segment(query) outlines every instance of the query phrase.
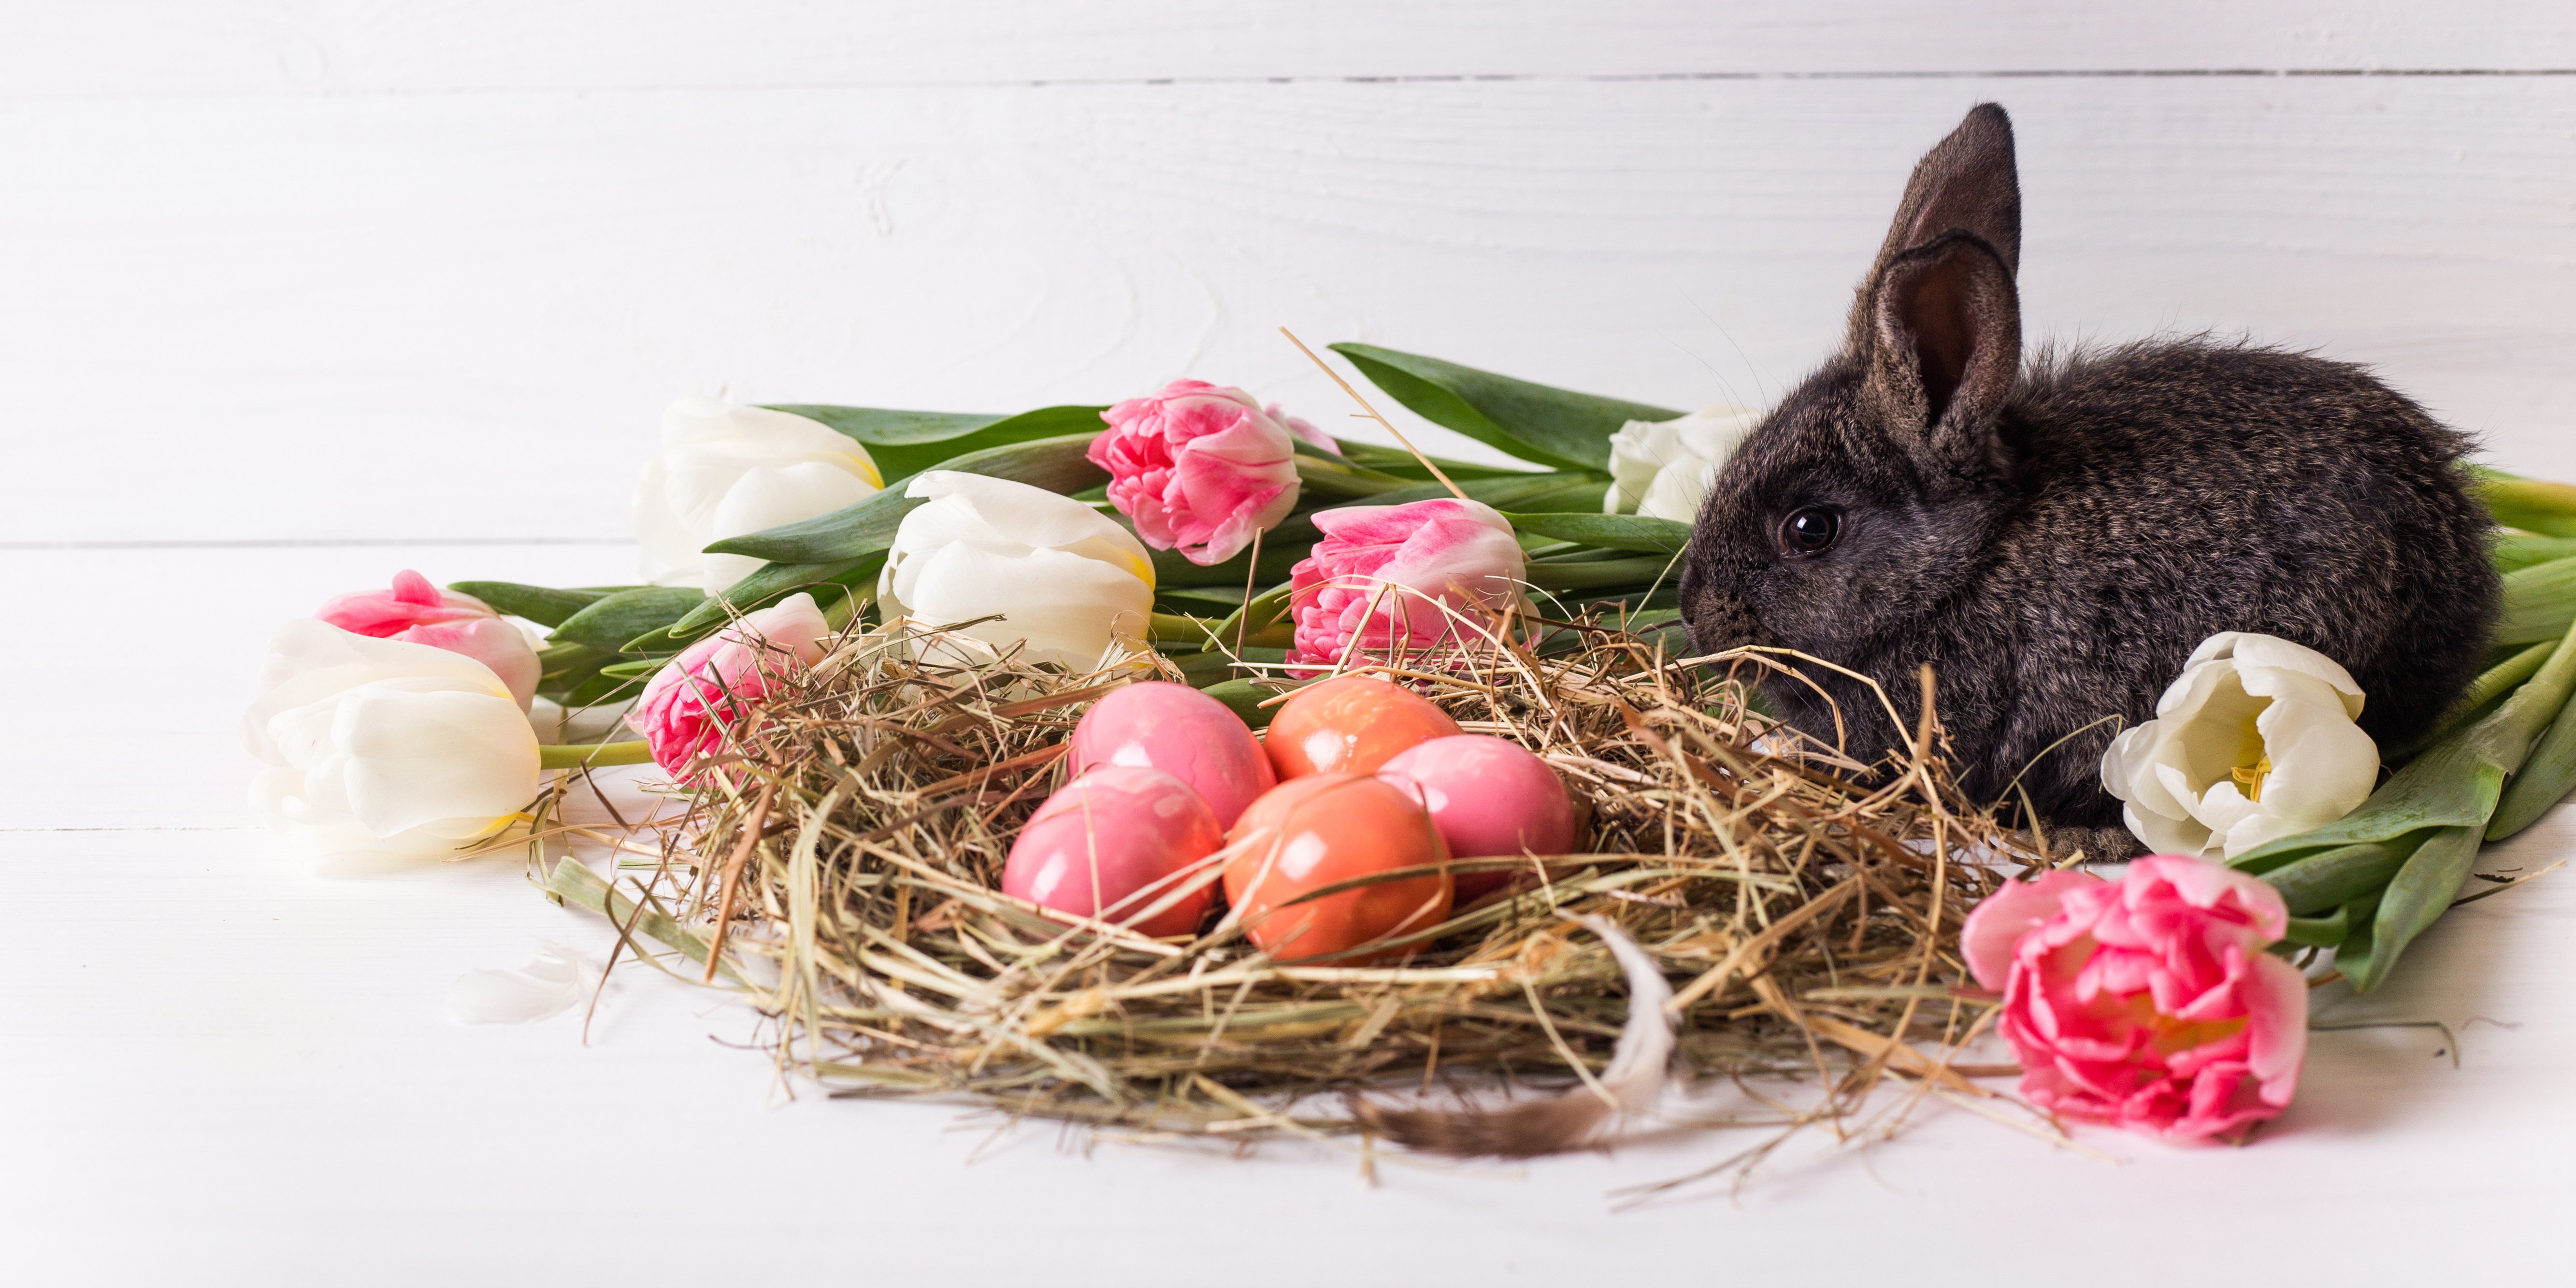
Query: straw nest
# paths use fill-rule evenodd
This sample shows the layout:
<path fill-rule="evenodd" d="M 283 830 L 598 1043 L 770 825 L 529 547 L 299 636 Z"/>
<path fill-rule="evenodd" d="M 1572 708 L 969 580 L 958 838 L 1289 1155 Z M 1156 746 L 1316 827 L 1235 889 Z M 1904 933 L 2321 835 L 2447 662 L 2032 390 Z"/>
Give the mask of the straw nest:
<path fill-rule="evenodd" d="M 1090 700 L 1118 684 L 1177 672 L 1153 654 L 1086 676 L 995 657 L 949 634 L 853 633 L 817 668 L 776 676 L 771 697 L 736 722 L 653 865 L 620 892 L 566 862 L 549 887 L 611 916 L 639 952 L 647 935 L 696 960 L 683 970 L 736 986 L 769 1018 L 778 1060 L 844 1095 L 965 1097 L 1011 1114 L 1215 1138 L 1362 1133 L 1448 1153 L 1522 1155 L 1586 1144 L 1618 1110 L 1650 1113 L 1665 1076 L 1738 1079 L 1785 1129 L 1845 1118 L 1886 1078 L 1970 1104 L 1991 1094 L 1961 1076 L 2009 1072 L 1953 1064 L 1994 1008 L 1965 987 L 1956 938 L 1963 912 L 2037 852 L 1950 785 L 1927 672 L 1908 748 L 1838 750 L 1800 738 L 1751 706 L 1747 684 L 1762 668 L 1814 662 L 1751 650 L 1677 662 L 1645 636 L 1597 622 L 1528 623 L 1391 672 L 1474 731 L 1515 739 L 1552 763 L 1590 810 L 1587 853 L 1484 860 L 1525 874 L 1514 889 L 1457 910 L 1399 966 L 1272 962 L 1223 917 L 1189 940 L 1153 940 L 1098 922 L 1070 926 L 1000 894 L 999 876 L 1017 827 L 1064 778 L 1064 741 Z M 1767 1076 L 1822 1085 L 1795 1110 L 1751 1081 Z M 1216 882 L 1215 863 L 1185 879 Z"/>

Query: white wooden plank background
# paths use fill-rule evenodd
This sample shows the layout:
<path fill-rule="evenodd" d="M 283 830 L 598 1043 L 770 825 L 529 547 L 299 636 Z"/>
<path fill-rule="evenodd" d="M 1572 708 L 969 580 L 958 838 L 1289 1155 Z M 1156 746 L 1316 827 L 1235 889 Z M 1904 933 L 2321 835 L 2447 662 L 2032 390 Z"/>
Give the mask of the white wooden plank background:
<path fill-rule="evenodd" d="M 1704 1165 L 1732 1142 L 1690 1135 L 1522 1169 L 1394 1170 L 1371 1192 L 1343 1156 L 1281 1148 L 1254 1162 L 1013 1134 L 977 1160 L 949 1110 L 781 1099 L 734 1008 L 622 974 L 585 1048 L 570 1019 L 505 1031 L 449 1025 L 440 996 L 458 971 L 521 961 L 541 936 L 597 947 L 598 928 L 535 897 L 509 864 L 364 877 L 310 873 L 249 827 L 233 727 L 270 625 L 397 568 L 570 584 L 620 578 L 627 482 L 675 393 L 982 410 L 1120 397 L 1181 373 L 1241 383 L 1324 420 L 1344 409 L 1272 330 L 1372 341 L 1672 405 L 1761 400 L 1822 356 L 1910 161 L 1980 98 L 2016 113 L 2029 218 L 2024 274 L 2030 334 L 2094 339 L 2218 327 L 2371 362 L 2515 467 L 2576 478 L 2576 23 L 2560 4 L 1599 4 L 897 4 L 19 3 L 0 10 L 0 540 L 12 703 L 0 790 L 0 862 L 21 898 L 0 990 L 0 1250 L 43 1282 L 651 1282 L 736 1269 L 1134 1283 L 1599 1275 L 1816 1275 L 1819 1243 L 1934 1280 L 2165 1282 L 2177 1263 L 2363 1283 L 2524 1278 L 2570 1197 L 2576 1014 L 2563 985 L 2576 888 L 2564 874 L 2461 911 L 2422 941 L 2395 987 L 2330 1017 L 2445 1020 L 2461 1044 L 2417 1028 L 2320 1034 L 2300 1104 L 2254 1149 L 2180 1152 L 2092 1133 L 2117 1166 L 2073 1158 L 1960 1114 L 1866 1151 L 1800 1146 L 1745 1196 L 1609 1217 L 1606 1190 Z M 2576 849 L 2565 810 L 2485 864 L 2527 871 Z M 1330 1270 L 1253 1248 L 1334 1246 Z"/>

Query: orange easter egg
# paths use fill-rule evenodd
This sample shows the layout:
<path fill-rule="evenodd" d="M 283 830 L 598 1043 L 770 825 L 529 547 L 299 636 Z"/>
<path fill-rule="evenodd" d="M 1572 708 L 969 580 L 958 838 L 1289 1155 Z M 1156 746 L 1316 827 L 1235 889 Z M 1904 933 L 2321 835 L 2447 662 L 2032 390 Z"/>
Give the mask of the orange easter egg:
<path fill-rule="evenodd" d="M 1345 676 L 1305 687 L 1280 706 L 1265 735 L 1264 746 L 1281 781 L 1317 773 L 1371 774 L 1397 755 L 1431 739 L 1461 734 L 1458 724 L 1433 703 L 1396 684 L 1371 676 Z"/>
<path fill-rule="evenodd" d="M 1340 955 L 1427 929 L 1447 918 L 1455 892 L 1446 869 L 1364 885 L 1298 903 L 1298 897 L 1345 881 L 1404 868 L 1446 864 L 1446 848 L 1422 804 L 1387 782 L 1361 775 L 1325 773 L 1304 776 L 1266 793 L 1244 812 L 1227 839 L 1240 847 L 1223 874 L 1224 889 L 1254 943 L 1280 961 L 1330 957 L 1333 965 L 1355 965 L 1412 952 L 1419 943 Z"/>

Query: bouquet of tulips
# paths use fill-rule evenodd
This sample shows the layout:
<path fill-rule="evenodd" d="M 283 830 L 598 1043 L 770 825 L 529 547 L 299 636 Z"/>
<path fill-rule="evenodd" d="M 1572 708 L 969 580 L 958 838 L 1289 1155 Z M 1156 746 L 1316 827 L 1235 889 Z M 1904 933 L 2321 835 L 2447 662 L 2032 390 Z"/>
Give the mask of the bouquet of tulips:
<path fill-rule="evenodd" d="M 634 497 L 644 584 L 564 589 L 482 580 L 440 588 L 407 571 L 388 590 L 344 596 L 281 630 L 247 736 L 268 767 L 257 794 L 271 822 L 322 847 L 448 856 L 510 836 L 548 769 L 652 761 L 683 783 L 697 778 L 786 666 L 819 662 L 830 639 L 854 628 L 930 628 L 946 647 L 1088 673 L 1152 649 L 1193 688 L 1259 726 L 1282 681 L 1435 655 L 1467 622 L 1609 617 L 1682 654 L 1675 566 L 1715 471 L 1757 418 L 1733 407 L 1691 414 L 1561 390 L 1369 345 L 1332 348 L 1397 403 L 1522 463 L 1484 466 L 1339 438 L 1240 391 L 1187 379 L 1119 404 L 980 415 L 817 405 L 739 407 L 693 398 L 674 407 Z M 2114 740 L 2101 772 L 2154 857 L 2117 882 L 2070 871 L 2008 886 L 1969 917 L 1959 956 L 2001 1003 L 2001 1031 L 2023 1058 L 2026 1094 L 2044 1108 L 2190 1139 L 2236 1134 L 2285 1106 L 2298 1075 L 2309 986 L 2293 959 L 2331 949 L 2333 970 L 2367 992 L 2460 892 L 2482 843 L 2523 829 L 2576 784 L 2576 488 L 2492 474 L 2485 482 L 2507 594 L 2493 661 L 2440 733 L 2421 747 L 2377 748 L 2353 721 L 2366 697 L 2337 663 L 2287 640 L 2229 632 L 2204 643 L 2148 721 Z M 564 709 L 621 709 L 633 740 L 542 744 L 526 714 L 539 697 Z M 2192 747 L 2258 747 L 2249 764 L 2210 768 Z"/>
<path fill-rule="evenodd" d="M 245 738 L 269 767 L 255 793 L 271 823 L 316 849 L 444 856 L 510 835 L 546 770 L 653 761 L 683 780 L 736 713 L 759 701 L 766 657 L 819 655 L 819 641 L 850 625 L 910 620 L 1027 660 L 1082 671 L 1151 648 L 1217 699 L 1246 711 L 1266 696 L 1243 680 L 1438 649 L 1461 611 L 1618 612 L 1628 626 L 1679 641 L 1675 563 L 1717 464 L 1754 418 L 1734 407 L 1691 414 L 1540 386 L 1419 356 L 1349 343 L 1334 349 L 1404 406 L 1525 462 L 1501 469 L 1336 438 L 1241 391 L 1188 380 L 1113 406 L 1059 406 L 997 416 L 816 405 L 741 407 L 693 397 L 672 406 L 632 504 L 643 584 L 569 589 L 475 580 L 440 588 L 407 571 L 388 590 L 345 595 L 279 632 Z M 567 711 L 622 708 L 636 740 L 543 744 L 525 714 L 539 698 Z"/>

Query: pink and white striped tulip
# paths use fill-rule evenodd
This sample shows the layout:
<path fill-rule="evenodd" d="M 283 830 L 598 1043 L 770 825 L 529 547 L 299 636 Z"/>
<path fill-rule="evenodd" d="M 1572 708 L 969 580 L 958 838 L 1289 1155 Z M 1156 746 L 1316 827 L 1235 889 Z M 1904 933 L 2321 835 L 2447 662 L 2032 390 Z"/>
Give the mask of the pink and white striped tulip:
<path fill-rule="evenodd" d="M 1339 454 L 1332 440 L 1311 424 L 1260 404 L 1244 391 L 1195 380 L 1175 380 L 1155 395 L 1122 401 L 1102 413 L 1108 428 L 1090 444 L 1088 459 L 1113 475 L 1106 494 L 1150 547 L 1177 550 L 1194 564 L 1211 565 L 1228 560 L 1291 513 L 1300 491 L 1293 446 L 1298 439 Z"/>
<path fill-rule="evenodd" d="M 790 664 L 809 666 L 820 660 L 831 628 L 809 594 L 798 593 L 770 607 L 747 614 L 728 628 L 691 645 L 652 677 L 625 722 L 648 742 L 654 761 L 677 778 L 687 779 L 693 761 L 722 748 L 727 732 L 750 707 L 769 695 Z"/>
<path fill-rule="evenodd" d="M 1474 501 L 1446 498 L 1389 506 L 1358 506 L 1319 511 L 1312 517 L 1324 536 L 1292 570 L 1291 601 L 1295 630 L 1290 665 L 1328 667 L 1353 652 L 1382 656 L 1462 641 L 1446 609 L 1497 610 L 1516 600 L 1527 561 L 1509 523 L 1492 508 Z"/>
<path fill-rule="evenodd" d="M 483 663 L 499 678 L 523 711 L 530 706 L 542 667 L 525 633 L 476 598 L 436 587 L 415 570 L 397 572 L 389 590 L 358 592 L 331 598 L 315 614 L 315 618 L 357 635 L 416 643 L 457 653 Z"/>

